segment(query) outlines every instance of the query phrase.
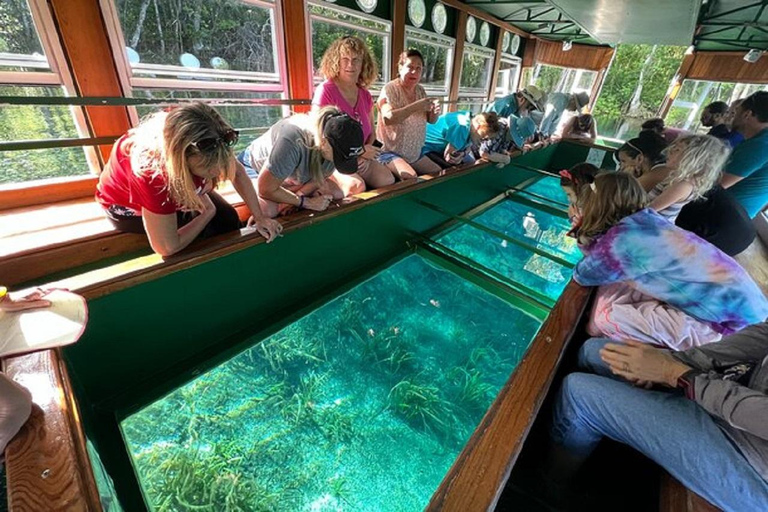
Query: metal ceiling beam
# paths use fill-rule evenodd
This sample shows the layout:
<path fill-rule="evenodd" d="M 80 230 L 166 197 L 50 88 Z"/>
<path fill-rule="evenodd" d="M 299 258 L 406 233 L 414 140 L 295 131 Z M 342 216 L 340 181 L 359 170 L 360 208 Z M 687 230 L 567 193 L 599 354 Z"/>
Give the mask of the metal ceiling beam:
<path fill-rule="evenodd" d="M 567 20 L 551 20 L 553 21 L 542 20 L 541 23 L 554 24 L 564 24 L 569 23 L 571 24 L 575 22 Z M 534 20 L 518 19 L 510 20 L 505 18 L 505 21 L 512 23 L 530 23 L 538 20 Z"/>
<path fill-rule="evenodd" d="M 705 21 L 721 18 L 725 16 L 746 10 L 758 7 L 765 7 L 768 3 L 764 0 L 762 1 L 758 1 L 751 4 L 712 15 L 707 17 Z"/>
<path fill-rule="evenodd" d="M 469 5 L 475 6 L 482 5 L 514 5 L 528 3 L 546 3 L 546 0 L 499 0 L 497 1 L 487 1 L 469 2 L 465 2 Z"/>
<path fill-rule="evenodd" d="M 554 7 L 550 7 L 534 15 L 530 16 L 530 20 L 532 21 L 540 16 L 542 16 L 556 10 Z M 544 21 L 546 20 L 541 20 Z"/>

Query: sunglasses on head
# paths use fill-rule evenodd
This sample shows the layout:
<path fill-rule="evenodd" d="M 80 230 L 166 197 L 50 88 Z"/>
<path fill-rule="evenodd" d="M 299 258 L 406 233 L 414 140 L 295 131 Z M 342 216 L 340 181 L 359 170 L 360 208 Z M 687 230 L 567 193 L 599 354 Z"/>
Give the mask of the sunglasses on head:
<path fill-rule="evenodd" d="M 196 147 L 200 152 L 210 153 L 218 149 L 219 146 L 233 147 L 239 141 L 239 132 L 236 130 L 227 130 L 225 133 L 218 137 L 206 137 L 190 144 Z"/>

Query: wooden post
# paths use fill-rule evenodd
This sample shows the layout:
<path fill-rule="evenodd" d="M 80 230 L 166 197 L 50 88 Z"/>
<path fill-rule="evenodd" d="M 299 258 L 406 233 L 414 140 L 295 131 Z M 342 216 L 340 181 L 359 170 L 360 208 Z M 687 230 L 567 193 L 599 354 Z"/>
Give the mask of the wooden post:
<path fill-rule="evenodd" d="M 454 56 L 449 93 L 449 99 L 450 103 L 447 110 L 450 111 L 457 111 L 456 101 L 458 100 L 459 94 L 460 77 L 462 68 L 465 39 L 465 34 L 468 16 L 466 11 L 458 11 L 457 27 L 456 34 L 457 34 L 454 51 Z"/>
<path fill-rule="evenodd" d="M 290 99 L 311 99 L 313 94 L 312 73 L 312 66 L 309 24 L 309 16 L 307 3 L 303 0 L 282 1 L 282 10 L 287 63 L 288 85 Z M 298 105 L 294 107 L 296 112 L 307 112 L 311 108 L 307 105 Z"/>
<path fill-rule="evenodd" d="M 590 92 L 590 100 L 589 111 L 592 112 L 604 84 L 606 77 L 610 70 L 616 54 L 616 49 L 614 48 L 611 53 L 607 63 L 601 68 Z"/>
<path fill-rule="evenodd" d="M 495 48 L 495 53 L 489 90 L 487 97 L 487 101 L 492 101 L 495 97 L 495 92 L 497 85 L 502 53 L 502 46 L 504 33 L 503 29 L 499 28 L 497 40 Z"/>
<path fill-rule="evenodd" d="M 658 113 L 658 117 L 665 118 L 671 107 L 681 87 L 684 80 L 687 76 L 696 58 L 696 51 L 685 55 L 675 76 L 659 109 Z"/>
<path fill-rule="evenodd" d="M 390 79 L 394 79 L 398 74 L 398 59 L 400 55 L 405 49 L 405 26 L 407 6 L 407 0 L 392 0 L 392 39 L 391 43 L 390 74 Z"/>
<path fill-rule="evenodd" d="M 90 96 L 117 97 L 124 95 L 120 81 L 115 58 L 112 51 L 98 0 L 48 0 L 66 60 L 69 64 L 77 94 L 86 97 Z M 90 135 L 94 137 L 120 135 L 132 127 L 127 107 L 121 106 L 86 106 L 84 109 Z M 99 146 L 99 151 L 103 160 L 107 159 L 111 150 L 111 144 Z"/>

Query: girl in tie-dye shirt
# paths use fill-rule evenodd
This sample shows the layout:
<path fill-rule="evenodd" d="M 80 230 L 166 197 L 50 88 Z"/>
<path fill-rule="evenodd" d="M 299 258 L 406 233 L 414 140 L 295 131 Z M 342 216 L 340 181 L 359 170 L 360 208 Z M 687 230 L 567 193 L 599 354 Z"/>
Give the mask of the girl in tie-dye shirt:
<path fill-rule="evenodd" d="M 768 318 L 768 302 L 756 284 L 736 261 L 696 235 L 676 227 L 654 211 L 645 207 L 647 202 L 646 194 L 635 178 L 624 173 L 598 175 L 593 186 L 585 187 L 580 198 L 583 216 L 578 236 L 586 257 L 575 268 L 573 277 L 580 285 L 600 287 L 591 315 L 588 329 L 591 335 L 621 340 L 632 339 L 662 345 L 681 350 L 718 340 L 723 336 Z"/>

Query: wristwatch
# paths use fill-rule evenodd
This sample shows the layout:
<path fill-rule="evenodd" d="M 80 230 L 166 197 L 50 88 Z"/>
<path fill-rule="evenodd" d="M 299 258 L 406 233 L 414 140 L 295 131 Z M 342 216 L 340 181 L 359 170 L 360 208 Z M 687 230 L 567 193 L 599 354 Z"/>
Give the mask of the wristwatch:
<path fill-rule="evenodd" d="M 686 397 L 691 400 L 695 400 L 695 393 L 694 384 L 696 376 L 700 375 L 703 372 L 693 369 L 686 372 L 677 379 L 677 388 L 683 391 Z"/>

